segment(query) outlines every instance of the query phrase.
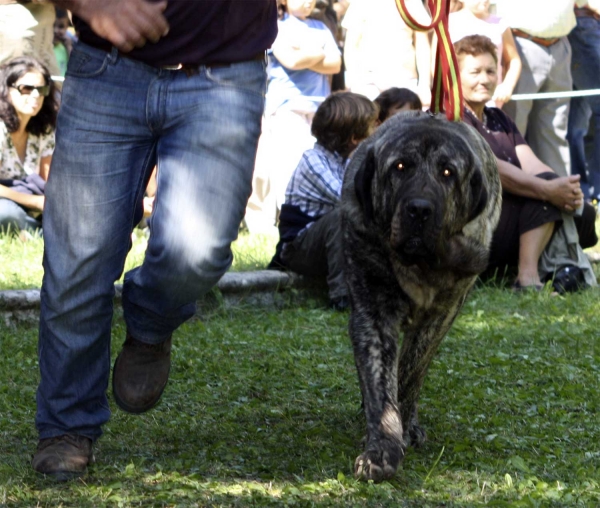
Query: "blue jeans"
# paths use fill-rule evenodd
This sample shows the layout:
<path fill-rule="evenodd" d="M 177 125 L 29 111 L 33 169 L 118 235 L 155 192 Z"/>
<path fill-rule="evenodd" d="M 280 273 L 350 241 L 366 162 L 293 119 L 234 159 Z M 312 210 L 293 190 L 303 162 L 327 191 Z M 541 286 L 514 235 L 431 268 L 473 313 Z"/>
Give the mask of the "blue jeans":
<path fill-rule="evenodd" d="M 585 144 L 584 139 L 587 133 L 590 119 L 593 115 L 596 127 L 596 133 L 600 132 L 600 96 L 591 96 L 572 99 L 569 117 L 567 138 L 570 144 L 570 149 L 572 164 L 572 174 L 581 174 L 582 189 L 587 198 L 600 196 L 600 141 L 596 137 L 590 159 L 586 158 Z M 568 36 L 572 49 L 572 73 L 574 89 L 583 90 L 600 88 L 600 22 L 592 17 L 577 16 L 577 25 Z"/>
<path fill-rule="evenodd" d="M 37 394 L 36 426 L 42 439 L 73 432 L 96 440 L 110 415 L 106 394 L 109 379 L 111 327 L 113 312 L 114 283 L 122 274 L 133 228 L 141 218 L 143 193 L 153 165 L 158 164 L 158 184 L 153 214 L 149 222 L 151 233 L 143 265 L 126 274 L 123 293 L 124 320 L 133 338 L 149 343 L 160 343 L 195 312 L 195 300 L 211 289 L 232 263 L 231 243 L 236 239 L 250 190 L 266 85 L 265 62 L 249 61 L 222 67 L 199 67 L 199 73 L 188 77 L 185 72 L 154 68 L 119 55 L 78 44 L 70 57 L 57 126 L 57 142 L 47 187 L 44 220 L 45 245 L 39 340 L 39 360 L 41 379 Z"/>
<path fill-rule="evenodd" d="M 28 215 L 25 209 L 10 199 L 0 198 L 0 233 L 11 231 L 16 232 L 23 230 L 34 231 L 39 231 L 41 228 L 41 222 L 38 220 Z"/>

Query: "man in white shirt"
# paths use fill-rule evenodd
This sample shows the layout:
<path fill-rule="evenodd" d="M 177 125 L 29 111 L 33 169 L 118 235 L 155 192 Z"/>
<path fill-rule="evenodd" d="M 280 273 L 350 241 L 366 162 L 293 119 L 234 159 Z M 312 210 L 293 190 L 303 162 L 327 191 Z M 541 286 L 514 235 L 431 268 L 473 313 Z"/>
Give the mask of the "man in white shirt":
<path fill-rule="evenodd" d="M 567 36 L 576 25 L 574 7 L 588 2 L 586 0 L 499 0 L 497 6 L 498 14 L 504 17 L 513 31 L 523 66 L 520 78 L 512 94 L 572 91 L 571 62 L 571 48 Z M 561 176 L 570 175 L 570 159 L 569 148 L 566 138 L 569 107 L 569 98 L 560 99 L 511 101 L 504 106 L 505 112 L 511 116 L 533 150 L 539 158 Z"/>
<path fill-rule="evenodd" d="M 408 88 L 418 94 L 423 104 L 428 105 L 431 98 L 430 80 L 431 76 L 431 47 L 428 32 L 415 31 L 405 24 L 392 0 L 352 0 L 342 23 L 346 31 L 344 50 L 347 84 L 352 92 L 364 95 L 372 100 L 382 92 L 392 87 Z M 428 25 L 432 21 L 420 0 L 406 0 L 408 10 L 419 23 Z"/>

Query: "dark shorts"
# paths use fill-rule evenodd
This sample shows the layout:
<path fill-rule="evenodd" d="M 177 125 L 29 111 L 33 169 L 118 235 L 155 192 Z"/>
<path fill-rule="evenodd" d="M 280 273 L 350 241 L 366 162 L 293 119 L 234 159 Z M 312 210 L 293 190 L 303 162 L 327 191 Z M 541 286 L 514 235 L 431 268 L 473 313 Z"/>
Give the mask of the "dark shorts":
<path fill-rule="evenodd" d="M 560 210 L 546 202 L 514 195 L 504 192 L 502 209 L 499 223 L 494 233 L 491 247 L 490 260 L 486 274 L 491 275 L 518 266 L 520 235 L 553 221 L 557 225 L 562 224 L 562 214 Z M 575 217 L 575 221 L 579 236 L 579 242 L 582 248 L 588 248 L 596 244 L 598 240 L 595 230 L 595 221 L 596 215 L 595 208 L 586 202 L 581 216 Z M 547 179 L 552 179 L 558 176 L 545 173 L 537 176 Z"/>

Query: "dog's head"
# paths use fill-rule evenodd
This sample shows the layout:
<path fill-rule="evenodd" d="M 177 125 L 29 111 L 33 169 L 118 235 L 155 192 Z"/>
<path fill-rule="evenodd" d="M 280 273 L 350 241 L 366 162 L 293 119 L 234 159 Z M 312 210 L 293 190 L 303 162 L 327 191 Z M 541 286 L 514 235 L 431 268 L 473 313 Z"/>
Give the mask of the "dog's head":
<path fill-rule="evenodd" d="M 488 202 L 487 182 L 491 171 L 496 171 L 495 160 L 491 151 L 480 135 L 467 125 L 448 121 L 441 115 L 435 116 L 418 112 L 397 115 L 384 124 L 373 137 L 361 145 L 353 163 L 353 187 L 367 227 L 375 228 L 397 254 L 403 264 L 410 265 L 418 262 L 435 263 L 444 256 L 444 246 L 449 238 L 462 231 L 465 226 L 482 214 Z"/>

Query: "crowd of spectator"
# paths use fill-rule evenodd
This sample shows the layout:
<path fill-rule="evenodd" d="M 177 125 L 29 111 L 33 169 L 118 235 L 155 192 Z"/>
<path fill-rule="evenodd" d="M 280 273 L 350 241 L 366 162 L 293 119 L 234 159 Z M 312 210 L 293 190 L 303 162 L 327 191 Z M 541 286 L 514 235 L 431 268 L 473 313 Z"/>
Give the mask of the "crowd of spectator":
<path fill-rule="evenodd" d="M 600 96 L 569 98 L 565 92 L 600 88 L 600 0 L 462 0 L 450 2 L 449 33 L 458 55 L 465 106 L 465 119 L 484 136 L 496 154 L 504 191 L 503 216 L 494 240 L 490 270 L 516 267 L 515 288 L 539 288 L 547 274 L 570 263 L 581 270 L 582 284 L 594 284 L 579 250 L 596 243 L 594 202 L 600 199 L 600 143 L 589 142 L 600 117 Z M 271 266 L 327 276 L 333 306 L 345 307 L 341 269 L 335 253 L 340 247 L 337 207 L 343 176 L 354 147 L 388 117 L 406 110 L 428 109 L 431 99 L 431 84 L 437 42 L 432 32 L 415 31 L 404 23 L 393 0 L 278 0 L 279 33 L 268 55 L 268 80 L 265 108 L 254 173 L 253 191 L 247 206 L 245 224 L 251 232 L 274 231 L 278 225 L 281 238 Z M 41 229 L 44 187 L 49 171 L 61 83 L 76 36 L 67 12 L 46 3 L 4 0 L 0 5 L 0 228 L 33 231 Z M 428 24 L 430 17 L 422 0 L 406 0 L 407 8 L 419 23 Z M 556 255 L 561 229 L 571 240 L 575 234 L 579 245 Z M 557 98 L 510 100 L 514 94 L 532 94 L 559 91 Z M 152 196 L 144 203 L 147 216 L 152 212 Z"/>

